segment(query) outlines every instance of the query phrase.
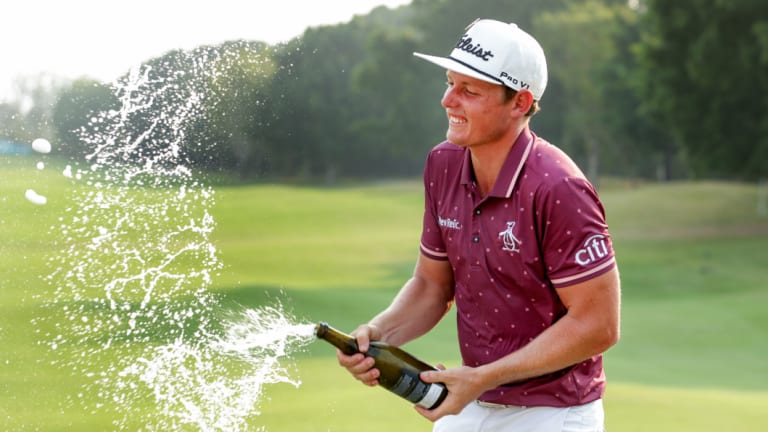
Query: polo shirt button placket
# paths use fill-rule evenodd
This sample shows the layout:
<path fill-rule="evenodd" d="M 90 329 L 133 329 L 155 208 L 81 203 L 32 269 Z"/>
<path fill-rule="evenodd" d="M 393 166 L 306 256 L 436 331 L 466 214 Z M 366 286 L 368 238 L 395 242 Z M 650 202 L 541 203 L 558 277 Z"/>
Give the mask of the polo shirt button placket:
<path fill-rule="evenodd" d="M 479 233 L 474 233 L 472 238 L 472 242 L 475 244 L 477 244 L 480 242 L 480 238 Z M 481 214 L 481 210 L 480 208 L 476 208 L 474 212 L 476 216 L 479 216 Z"/>

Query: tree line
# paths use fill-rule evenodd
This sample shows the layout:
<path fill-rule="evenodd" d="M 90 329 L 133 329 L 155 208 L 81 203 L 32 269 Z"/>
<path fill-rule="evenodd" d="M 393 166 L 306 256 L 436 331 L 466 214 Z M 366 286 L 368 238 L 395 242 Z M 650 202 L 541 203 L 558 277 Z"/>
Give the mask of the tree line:
<path fill-rule="evenodd" d="M 768 3 L 757 0 L 520 0 L 417 0 L 395 9 L 380 7 L 343 24 L 310 28 L 292 41 L 274 46 L 258 41 L 234 41 L 184 52 L 174 51 L 147 61 L 153 82 L 164 83 L 171 77 L 180 85 L 202 86 L 206 94 L 203 112 L 187 125 L 185 146 L 189 159 L 205 169 L 225 172 L 243 181 L 292 179 L 334 181 L 344 178 L 373 178 L 419 175 L 427 151 L 444 138 L 446 119 L 439 102 L 446 83 L 441 69 L 413 57 L 413 51 L 446 55 L 460 36 L 460 30 L 479 16 L 514 22 L 538 38 L 548 56 L 549 84 L 531 126 L 538 135 L 563 148 L 593 177 L 606 175 L 650 179 L 711 178 L 750 180 L 768 176 Z M 55 86 L 27 86 L 24 100 L 0 104 L 0 137 L 24 142 L 45 135 L 59 142 L 61 153 L 79 159 L 89 151 L 80 134 L 99 111 L 119 109 L 120 97 L 109 84 L 84 79 Z M 204 71 L 196 70 L 201 58 L 220 58 Z M 137 130 L 148 129 L 147 118 L 135 117 Z"/>

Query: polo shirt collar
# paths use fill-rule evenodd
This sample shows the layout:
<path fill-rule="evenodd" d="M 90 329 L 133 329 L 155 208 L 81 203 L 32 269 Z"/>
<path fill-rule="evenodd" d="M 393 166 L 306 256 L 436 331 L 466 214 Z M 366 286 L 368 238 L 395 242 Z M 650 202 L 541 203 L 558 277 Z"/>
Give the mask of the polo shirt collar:
<path fill-rule="evenodd" d="M 493 188 L 489 194 L 489 196 L 509 198 L 516 184 L 521 171 L 532 149 L 535 139 L 535 135 L 527 126 L 520 134 L 508 154 Z M 474 177 L 470 151 L 467 149 L 464 156 L 464 160 L 461 173 L 461 183 L 467 185 L 474 183 Z"/>

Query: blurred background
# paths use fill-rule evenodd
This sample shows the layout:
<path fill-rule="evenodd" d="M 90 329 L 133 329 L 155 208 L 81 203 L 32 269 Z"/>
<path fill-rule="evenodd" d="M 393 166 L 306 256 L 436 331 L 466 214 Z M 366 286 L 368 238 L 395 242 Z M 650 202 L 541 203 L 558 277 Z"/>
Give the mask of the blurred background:
<path fill-rule="evenodd" d="M 444 138 L 446 123 L 440 100 L 445 86 L 443 70 L 413 57 L 415 51 L 447 56 L 465 26 L 480 17 L 514 22 L 537 38 L 547 54 L 550 81 L 531 129 L 572 156 L 599 190 L 607 212 L 623 280 L 623 338 L 606 354 L 608 431 L 764 431 L 768 425 L 768 316 L 763 310 L 768 297 L 768 4 L 762 0 L 509 0 L 289 1 L 266 4 L 223 0 L 206 5 L 138 1 L 120 8 L 99 2 L 13 2 L 2 31 L 0 95 L 0 430 L 148 430 L 156 410 L 152 395 L 144 395 L 128 420 L 113 420 L 121 402 L 81 390 L 90 380 L 67 367 L 85 356 L 85 348 L 52 353 L 45 332 L 66 332 L 67 324 L 52 318 L 51 256 L 66 254 L 67 232 L 61 232 L 87 185 L 60 176 L 73 166 L 87 169 L 95 141 L 83 139 L 83 131 L 98 130 L 103 113 L 121 113 L 131 95 L 132 74 L 146 74 L 144 92 L 158 97 L 130 120 L 130 138 L 165 144 L 172 137 L 155 119 L 173 117 L 167 110 L 200 93 L 199 109 L 184 119 L 181 146 L 185 161 L 217 194 L 210 211 L 217 225 L 211 236 L 223 264 L 209 288 L 231 309 L 279 303 L 303 322 L 326 321 L 347 332 L 386 306 L 410 273 L 418 248 L 422 206 L 420 178 L 426 152 Z M 337 366 L 332 348 L 315 346 L 296 354 L 291 369 L 303 384 L 271 387 L 244 430 L 295 431 L 413 430 L 429 430 L 429 425 L 401 401 L 381 390 L 361 387 Z M 406 347 L 429 362 L 459 364 L 453 320 L 449 317 L 430 334 Z M 48 204 L 38 207 L 24 200 L 24 189 L 31 187 L 50 198 Z M 42 136 L 50 141 L 54 151 L 44 156 L 33 153 L 29 143 Z M 149 342 L 143 340 L 98 360 L 107 364 Z M 155 192 L 133 187 L 126 195 L 132 201 Z M 123 157 L 141 164 L 142 151 Z M 177 430 L 213 430 L 186 424 Z M 169 83 L 184 91 L 165 91 Z"/>
<path fill-rule="evenodd" d="M 418 0 L 393 8 L 382 6 L 355 15 L 347 9 L 360 2 L 332 2 L 322 8 L 345 11 L 350 20 L 331 25 L 312 25 L 296 35 L 271 34 L 271 43 L 226 33 L 232 39 L 193 46 L 184 36 L 209 25 L 195 7 L 162 8 L 164 20 L 153 16 L 153 7 L 138 4 L 128 12 L 107 8 L 107 22 L 88 19 L 81 25 L 92 26 L 90 37 L 107 60 L 125 51 L 131 54 L 110 71 L 82 71 L 82 78 L 66 78 L 50 70 L 9 77 L 0 107 L 0 136 L 5 154 L 41 135 L 59 144 L 61 155 L 76 157 L 85 152 L 72 132 L 85 125 L 93 113 L 118 106 L 108 82 L 88 77 L 94 74 L 117 77 L 139 62 L 153 65 L 156 77 L 185 69 L 183 50 L 210 55 L 238 43 L 242 53 L 216 75 L 206 117 L 191 131 L 190 147 L 206 141 L 217 143 L 217 154 L 193 154 L 192 158 L 208 169 L 220 170 L 242 181 L 273 179 L 332 182 L 349 178 L 411 177 L 419 174 L 425 152 L 443 137 L 444 117 L 439 101 L 445 83 L 440 70 L 411 56 L 416 51 L 447 55 L 465 26 L 479 16 L 514 22 L 537 37 L 547 53 L 550 75 L 541 115 L 534 117 L 533 127 L 539 134 L 569 152 L 593 180 L 603 176 L 657 180 L 709 178 L 753 181 L 768 175 L 768 99 L 768 4 L 754 0 L 689 0 L 678 2 L 630 0 L 578 1 L 551 0 L 483 1 Z M 209 20 L 226 23 L 232 16 L 236 26 L 267 32 L 259 20 L 268 19 L 279 31 L 313 15 L 313 10 L 301 11 L 308 3 L 296 5 L 293 12 L 273 17 L 260 7 L 239 11 L 233 4 L 210 5 Z M 52 17 L 35 24 L 36 14 L 27 15 L 27 32 L 7 37 L 6 47 L 21 46 L 37 33 L 54 40 L 59 36 L 45 27 L 56 18 L 66 24 L 67 14 L 90 14 L 87 3 L 80 10 L 60 5 L 62 15 L 42 6 L 37 13 Z M 175 48 L 144 58 L 126 48 L 143 33 L 169 33 L 179 39 L 165 42 Z M 45 66 L 45 53 L 26 55 Z M 4 77 L 17 65 L 12 61 L 5 61 Z M 88 57 L 101 57 L 100 52 L 89 51 Z M 65 68 L 71 77 L 74 67 L 70 64 Z"/>

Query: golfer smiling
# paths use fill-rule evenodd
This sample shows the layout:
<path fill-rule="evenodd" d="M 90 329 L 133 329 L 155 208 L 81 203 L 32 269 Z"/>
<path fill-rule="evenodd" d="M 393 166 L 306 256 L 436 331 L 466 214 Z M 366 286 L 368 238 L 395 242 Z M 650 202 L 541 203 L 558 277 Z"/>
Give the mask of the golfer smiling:
<path fill-rule="evenodd" d="M 415 407 L 421 415 L 435 422 L 433 431 L 448 432 L 488 431 L 545 432 L 604 431 L 602 398 L 605 388 L 602 353 L 618 341 L 620 317 L 620 281 L 603 207 L 595 190 L 572 160 L 561 150 L 534 134 L 529 125 L 547 85 L 547 70 L 544 52 L 536 40 L 517 26 L 493 20 L 478 20 L 469 26 L 448 57 L 415 54 L 446 69 L 447 86 L 441 102 L 447 114 L 447 140 L 430 151 L 424 171 L 425 207 L 419 257 L 413 274 L 387 309 L 353 331 L 363 352 L 373 339 L 399 346 L 426 333 L 436 325 L 455 302 L 462 366 L 421 374 L 426 382 L 443 382 L 450 391 L 443 404 L 432 410 Z M 363 383 L 376 386 L 378 374 L 373 359 L 360 354 L 349 356 L 339 353 L 339 362 Z"/>

